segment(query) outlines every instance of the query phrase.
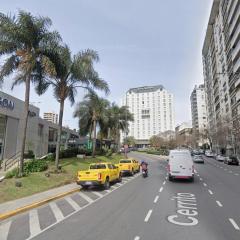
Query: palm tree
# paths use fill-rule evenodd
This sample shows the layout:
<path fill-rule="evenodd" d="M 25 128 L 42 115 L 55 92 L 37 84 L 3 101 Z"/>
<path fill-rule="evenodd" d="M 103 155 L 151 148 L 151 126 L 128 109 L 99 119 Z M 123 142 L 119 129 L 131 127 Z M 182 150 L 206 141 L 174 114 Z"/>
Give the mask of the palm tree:
<path fill-rule="evenodd" d="M 110 112 L 109 116 L 110 114 L 108 125 L 110 129 L 110 134 L 115 140 L 117 144 L 118 148 L 118 151 L 120 148 L 120 132 L 128 132 L 129 121 L 133 121 L 134 120 L 133 115 L 129 112 L 128 107 L 124 106 L 120 107 L 114 103 L 113 103 L 110 109 L 109 110 Z"/>
<path fill-rule="evenodd" d="M 102 90 L 108 93 L 109 89 L 107 82 L 101 79 L 98 74 L 94 69 L 93 63 L 99 61 L 99 56 L 95 51 L 87 49 L 88 50 L 78 52 L 77 54 L 72 57 L 69 49 L 66 45 L 58 48 L 58 54 L 52 56 L 51 60 L 54 64 L 55 68 L 55 73 L 52 77 L 44 87 L 46 89 L 50 85 L 53 87 L 54 95 L 60 105 L 59 116 L 59 121 L 58 136 L 57 141 L 55 163 L 57 169 L 59 165 L 59 156 L 61 140 L 62 126 L 64 107 L 65 100 L 68 99 L 72 105 L 75 103 L 75 97 L 77 93 L 77 88 L 84 88 L 93 93 L 93 89 Z"/>
<path fill-rule="evenodd" d="M 90 136 L 93 134 L 93 146 L 92 155 L 94 158 L 96 150 L 97 128 L 98 125 L 100 129 L 101 129 L 106 126 L 106 125 L 108 121 L 107 111 L 109 106 L 109 101 L 105 99 L 100 97 L 96 94 L 92 92 L 93 93 L 90 93 L 85 96 L 83 101 L 79 103 L 75 111 L 74 116 L 79 118 L 79 122 L 80 134 L 83 135 L 87 135 L 88 132 Z"/>
<path fill-rule="evenodd" d="M 21 150 L 19 176 L 22 176 L 23 172 L 23 166 L 25 146 L 27 125 L 29 106 L 30 88 L 31 82 L 35 84 L 37 92 L 40 94 L 40 88 L 44 83 L 51 67 L 51 63 L 49 57 L 54 50 L 56 45 L 62 40 L 60 36 L 56 31 L 50 32 L 49 27 L 53 24 L 49 18 L 32 16 L 31 14 L 23 11 L 19 11 L 18 15 L 12 17 L 0 13 L 0 56 L 6 55 L 5 62 L 0 70 L 0 81 L 3 82 L 4 78 L 15 72 L 12 88 L 16 85 L 24 83 L 25 85 L 25 102 L 23 120 L 23 136 L 21 140 Z"/>

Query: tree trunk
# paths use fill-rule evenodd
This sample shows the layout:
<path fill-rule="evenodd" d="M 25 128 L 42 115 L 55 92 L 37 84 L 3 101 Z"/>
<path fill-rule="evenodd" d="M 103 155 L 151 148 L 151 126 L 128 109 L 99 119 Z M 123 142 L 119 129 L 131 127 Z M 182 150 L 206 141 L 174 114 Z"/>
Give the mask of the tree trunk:
<path fill-rule="evenodd" d="M 93 144 L 92 157 L 95 157 L 96 147 L 96 121 L 94 118 L 93 123 L 93 129 L 94 133 L 93 138 Z"/>
<path fill-rule="evenodd" d="M 24 161 L 25 144 L 26 140 L 27 126 L 28 119 L 29 107 L 30 89 L 30 75 L 29 75 L 26 80 L 25 87 L 25 97 L 24 108 L 23 125 L 23 133 L 22 142 L 20 158 L 19 172 L 19 176 L 22 177 L 23 175 L 24 167 L 23 169 Z"/>
<path fill-rule="evenodd" d="M 59 167 L 59 157 L 60 149 L 61 141 L 62 125 L 63 118 L 64 106 L 64 100 L 61 100 L 60 103 L 59 120 L 59 122 L 58 126 L 59 126 L 58 131 L 57 142 L 56 149 L 55 164 L 57 170 Z"/>

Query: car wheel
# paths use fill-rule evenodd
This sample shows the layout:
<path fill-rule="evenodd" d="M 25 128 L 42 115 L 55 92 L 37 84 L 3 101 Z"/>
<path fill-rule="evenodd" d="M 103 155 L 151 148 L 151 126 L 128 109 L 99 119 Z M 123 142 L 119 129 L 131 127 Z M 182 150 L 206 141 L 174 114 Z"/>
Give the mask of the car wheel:
<path fill-rule="evenodd" d="M 109 179 L 107 176 L 105 183 L 104 184 L 104 189 L 106 190 L 110 188 L 110 184 Z"/>
<path fill-rule="evenodd" d="M 120 172 L 118 179 L 119 184 L 121 181 L 122 183 L 122 174 Z"/>
<path fill-rule="evenodd" d="M 169 181 L 173 181 L 173 178 L 170 174 L 168 177 Z"/>
<path fill-rule="evenodd" d="M 87 190 L 88 188 L 88 186 L 82 186 L 83 191 L 84 190 Z"/>

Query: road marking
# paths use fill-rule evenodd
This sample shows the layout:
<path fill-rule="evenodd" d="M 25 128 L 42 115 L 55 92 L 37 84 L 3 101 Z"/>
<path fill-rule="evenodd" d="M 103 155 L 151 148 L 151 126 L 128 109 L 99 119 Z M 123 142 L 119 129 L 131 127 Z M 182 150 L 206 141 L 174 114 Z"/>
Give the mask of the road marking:
<path fill-rule="evenodd" d="M 153 210 L 149 210 L 144 220 L 144 222 L 148 222 L 151 216 Z"/>
<path fill-rule="evenodd" d="M 166 181 L 164 181 L 163 184 L 164 186 L 166 183 Z"/>
<path fill-rule="evenodd" d="M 165 179 L 167 180 L 168 177 L 166 175 Z"/>
<path fill-rule="evenodd" d="M 216 203 L 217 203 L 219 207 L 223 207 L 223 206 L 220 201 L 216 201 Z"/>
<path fill-rule="evenodd" d="M 236 173 L 233 175 L 237 176 L 240 174 Z"/>
<path fill-rule="evenodd" d="M 11 225 L 11 221 L 8 222 L 2 225 L 0 225 L 0 235 L 2 240 L 7 240 L 9 231 Z"/>
<path fill-rule="evenodd" d="M 205 183 L 202 184 L 206 187 L 208 185 Z"/>
<path fill-rule="evenodd" d="M 240 230 L 240 229 L 236 222 L 231 218 L 229 218 L 229 220 L 233 226 L 236 230 Z"/>
<path fill-rule="evenodd" d="M 229 173 L 232 173 L 232 171 L 229 171 Z"/>
<path fill-rule="evenodd" d="M 162 186 L 159 190 L 159 192 L 162 192 L 163 188 Z"/>
<path fill-rule="evenodd" d="M 154 203 L 158 203 L 157 202 L 159 198 L 159 196 L 157 195 L 154 200 Z"/>
<path fill-rule="evenodd" d="M 104 190 L 108 193 L 113 192 L 110 190 Z"/>
<path fill-rule="evenodd" d="M 203 181 L 202 177 L 201 179 L 200 177 L 200 181 Z"/>
<path fill-rule="evenodd" d="M 111 188 L 111 189 L 115 189 L 119 187 L 117 187 L 112 185 Z"/>
<path fill-rule="evenodd" d="M 94 194 L 101 198 L 104 196 L 104 195 L 96 191 L 93 191 Z"/>
<path fill-rule="evenodd" d="M 66 197 L 65 200 L 72 206 L 75 211 L 79 210 L 80 209 L 82 208 L 70 197 Z"/>
<path fill-rule="evenodd" d="M 91 203 L 93 202 L 93 200 L 85 194 L 80 191 L 81 192 L 78 192 L 79 195 L 88 202 Z M 106 191 L 111 191 L 109 190 L 108 190 Z"/>
<path fill-rule="evenodd" d="M 30 235 L 33 236 L 39 233 L 40 232 L 41 232 L 40 224 L 39 222 L 38 213 L 36 209 L 34 209 L 30 211 L 29 214 L 29 221 L 30 231 Z"/>
<path fill-rule="evenodd" d="M 55 217 L 57 221 L 57 222 L 63 219 L 64 217 L 61 211 L 57 205 L 56 202 L 53 202 L 49 203 L 49 205 L 50 206 Z"/>
<path fill-rule="evenodd" d="M 213 195 L 213 192 L 210 190 L 207 191 L 212 195 Z"/>
<path fill-rule="evenodd" d="M 140 240 L 140 238 L 141 237 L 137 236 L 133 239 L 136 240 Z"/>
<path fill-rule="evenodd" d="M 226 171 L 228 169 L 225 168 L 224 170 Z"/>

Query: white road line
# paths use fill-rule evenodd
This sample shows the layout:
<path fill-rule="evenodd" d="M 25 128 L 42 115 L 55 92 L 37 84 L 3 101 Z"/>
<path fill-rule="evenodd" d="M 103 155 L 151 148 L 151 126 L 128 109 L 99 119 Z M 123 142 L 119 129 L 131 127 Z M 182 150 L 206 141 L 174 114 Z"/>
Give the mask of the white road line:
<path fill-rule="evenodd" d="M 166 175 L 165 179 L 167 180 L 168 177 Z"/>
<path fill-rule="evenodd" d="M 157 195 L 154 200 L 154 203 L 158 203 L 157 202 L 159 198 L 159 196 Z"/>
<path fill-rule="evenodd" d="M 213 192 L 210 190 L 207 191 L 212 195 L 213 195 Z"/>
<path fill-rule="evenodd" d="M 80 209 L 82 208 L 70 197 L 66 197 L 65 200 L 72 206 L 75 211 L 79 210 Z"/>
<path fill-rule="evenodd" d="M 233 226 L 236 230 L 240 230 L 240 229 L 236 222 L 231 218 L 229 218 L 229 220 Z"/>
<path fill-rule="evenodd" d="M 236 173 L 233 175 L 237 176 L 240 174 Z"/>
<path fill-rule="evenodd" d="M 148 222 L 151 216 L 153 210 L 149 210 L 144 220 L 144 222 Z"/>
<path fill-rule="evenodd" d="M 164 181 L 163 184 L 164 186 L 166 183 L 166 181 Z"/>
<path fill-rule="evenodd" d="M 140 240 L 140 238 L 141 237 L 137 236 L 133 239 L 136 240 Z"/>
<path fill-rule="evenodd" d="M 228 169 L 225 168 L 224 170 L 226 171 Z"/>
<path fill-rule="evenodd" d="M 93 191 L 94 194 L 101 198 L 104 196 L 104 195 L 96 191 Z"/>
<path fill-rule="evenodd" d="M 30 231 L 30 235 L 33 236 L 39 233 L 40 231 L 41 233 L 41 231 L 38 215 L 38 211 L 35 209 L 34 209 L 30 211 L 29 214 L 29 221 Z"/>
<path fill-rule="evenodd" d="M 55 217 L 57 221 L 57 222 L 63 219 L 64 217 L 61 211 L 57 205 L 56 202 L 53 202 L 49 203 L 49 205 L 50 206 Z"/>
<path fill-rule="evenodd" d="M 111 189 L 115 189 L 119 187 L 115 186 L 113 186 L 112 184 Z"/>
<path fill-rule="evenodd" d="M 229 171 L 229 173 L 232 173 L 232 171 Z"/>
<path fill-rule="evenodd" d="M 203 183 L 204 187 L 206 187 L 208 185 L 205 183 Z"/>
<path fill-rule="evenodd" d="M 159 190 L 159 192 L 162 192 L 163 188 L 162 186 Z"/>
<path fill-rule="evenodd" d="M 0 225 L 0 232 L 1 240 L 7 240 L 9 231 L 11 225 L 11 221 L 7 222 L 2 225 Z"/>
<path fill-rule="evenodd" d="M 93 200 L 85 194 L 80 191 L 81 192 L 78 192 L 79 195 L 88 202 L 91 203 L 94 201 L 95 200 Z M 105 191 L 109 191 L 111 190 L 107 190 Z"/>
<path fill-rule="evenodd" d="M 104 190 L 108 193 L 113 192 L 110 190 Z"/>
<path fill-rule="evenodd" d="M 202 177 L 201 179 L 200 177 L 200 181 L 203 181 Z"/>
<path fill-rule="evenodd" d="M 216 203 L 217 203 L 219 207 L 223 207 L 223 206 L 220 201 L 216 201 Z"/>

